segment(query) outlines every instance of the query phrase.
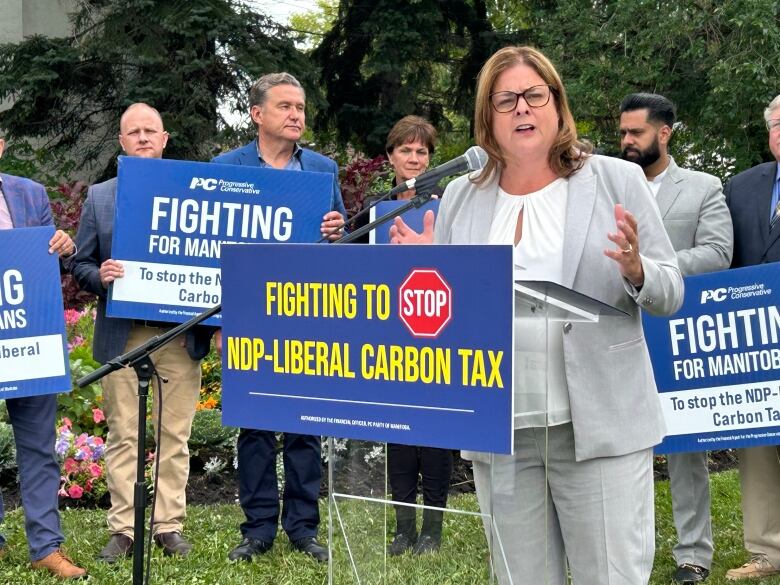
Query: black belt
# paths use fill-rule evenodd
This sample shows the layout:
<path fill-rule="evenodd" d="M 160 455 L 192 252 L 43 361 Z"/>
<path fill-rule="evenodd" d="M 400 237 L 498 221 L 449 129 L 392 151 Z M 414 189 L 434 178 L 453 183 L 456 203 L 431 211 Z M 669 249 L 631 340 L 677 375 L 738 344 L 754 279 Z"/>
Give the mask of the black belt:
<path fill-rule="evenodd" d="M 136 326 L 148 327 L 153 328 L 171 328 L 177 325 L 176 323 L 158 321 L 146 320 L 132 320 Z"/>

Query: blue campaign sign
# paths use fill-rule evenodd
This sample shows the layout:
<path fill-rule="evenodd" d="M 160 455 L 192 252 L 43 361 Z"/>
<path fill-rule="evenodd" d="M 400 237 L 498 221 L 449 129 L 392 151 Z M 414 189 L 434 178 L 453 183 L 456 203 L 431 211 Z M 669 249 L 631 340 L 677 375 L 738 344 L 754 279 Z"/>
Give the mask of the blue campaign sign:
<path fill-rule="evenodd" d="M 223 424 L 241 427 L 448 448 L 510 453 L 512 448 L 513 304 L 512 253 L 511 246 L 379 246 L 261 245 L 253 246 L 226 246 L 223 252 Z"/>
<path fill-rule="evenodd" d="M 182 322 L 221 302 L 219 262 L 222 243 L 295 242 L 311 242 L 319 240 L 322 217 L 330 208 L 333 177 L 327 173 L 297 172 L 255 167 L 129 157 L 120 157 L 112 247 L 112 257 L 124 264 L 125 276 L 112 284 L 107 309 L 108 316 L 161 321 Z M 218 325 L 222 318 L 218 315 L 205 322 Z"/>
<path fill-rule="evenodd" d="M 57 256 L 48 253 L 48 244 L 54 233 L 54 228 L 50 226 L 0 230 L 0 284 L 0 398 L 4 399 L 71 391 L 71 386 L 59 268 Z"/>
<path fill-rule="evenodd" d="M 402 216 L 404 222 L 417 232 L 421 232 L 423 228 L 423 216 L 427 210 L 432 210 L 437 216 L 440 202 L 438 199 L 432 199 L 419 208 L 413 208 L 403 213 Z M 395 201 L 384 201 L 376 205 L 370 212 L 370 219 L 373 221 L 407 203 L 407 201 Z M 369 234 L 369 242 L 372 244 L 390 244 L 389 231 L 392 221 L 378 227 Z"/>
<path fill-rule="evenodd" d="M 668 427 L 668 436 L 658 448 L 659 452 L 697 451 L 780 443 L 780 282 L 780 273 L 775 263 L 752 267 L 686 277 L 684 305 L 672 318 L 644 317 L 645 337 L 650 348 L 655 377 Z"/>

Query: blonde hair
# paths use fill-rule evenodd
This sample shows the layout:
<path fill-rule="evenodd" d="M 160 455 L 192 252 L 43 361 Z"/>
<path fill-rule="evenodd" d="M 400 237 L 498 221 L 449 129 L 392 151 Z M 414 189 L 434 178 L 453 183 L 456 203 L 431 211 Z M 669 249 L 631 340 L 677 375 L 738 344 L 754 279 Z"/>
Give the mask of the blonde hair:
<path fill-rule="evenodd" d="M 500 50 L 490 57 L 481 70 L 477 79 L 477 91 L 475 103 L 475 142 L 488 153 L 488 161 L 480 174 L 474 182 L 481 185 L 489 180 L 507 163 L 492 132 L 492 120 L 495 113 L 492 107 L 490 96 L 497 78 L 505 71 L 519 64 L 524 64 L 532 68 L 551 88 L 559 119 L 558 135 L 549 152 L 549 166 L 559 177 L 569 177 L 580 169 L 593 148 L 589 143 L 578 140 L 575 124 L 561 79 L 552 63 L 537 49 L 526 46 L 510 46 Z"/>

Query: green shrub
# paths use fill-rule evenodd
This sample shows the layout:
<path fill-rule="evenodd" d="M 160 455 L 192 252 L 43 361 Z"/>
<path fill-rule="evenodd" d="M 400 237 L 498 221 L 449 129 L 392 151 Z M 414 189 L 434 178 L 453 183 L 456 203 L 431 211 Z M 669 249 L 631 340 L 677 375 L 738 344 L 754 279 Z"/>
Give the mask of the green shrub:
<path fill-rule="evenodd" d="M 57 395 L 58 405 L 58 418 L 63 420 L 67 418 L 72 424 L 73 433 L 78 434 L 85 432 L 90 435 L 105 437 L 107 428 L 104 416 L 100 406 L 102 399 L 102 390 L 98 381 L 83 388 L 78 388 L 75 383 L 79 378 L 94 371 L 99 365 L 91 358 L 91 350 L 85 346 L 72 348 L 70 355 L 70 364 L 73 387 L 71 393 L 61 393 Z"/>
<path fill-rule="evenodd" d="M 231 427 L 222 426 L 221 417 L 221 410 L 211 409 L 196 411 L 189 443 L 191 455 L 197 455 L 198 451 L 205 448 L 212 449 L 232 449 L 232 446 L 238 435 L 238 429 Z"/>
<path fill-rule="evenodd" d="M 14 437 L 12 427 L 9 423 L 0 423 L 0 476 L 6 476 L 12 473 L 15 474 L 16 468 L 16 455 Z"/>

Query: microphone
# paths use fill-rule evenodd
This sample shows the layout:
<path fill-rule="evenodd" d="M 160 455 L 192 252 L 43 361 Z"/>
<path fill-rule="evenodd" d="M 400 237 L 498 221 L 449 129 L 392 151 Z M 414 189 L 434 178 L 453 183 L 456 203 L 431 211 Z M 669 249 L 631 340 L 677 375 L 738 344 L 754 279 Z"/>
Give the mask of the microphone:
<path fill-rule="evenodd" d="M 391 198 L 410 189 L 414 189 L 416 184 L 420 187 L 430 187 L 436 184 L 441 180 L 447 177 L 465 172 L 471 172 L 482 169 L 487 161 L 487 154 L 480 146 L 471 146 L 464 154 L 400 184 L 395 187 L 388 193 L 387 197 Z"/>

